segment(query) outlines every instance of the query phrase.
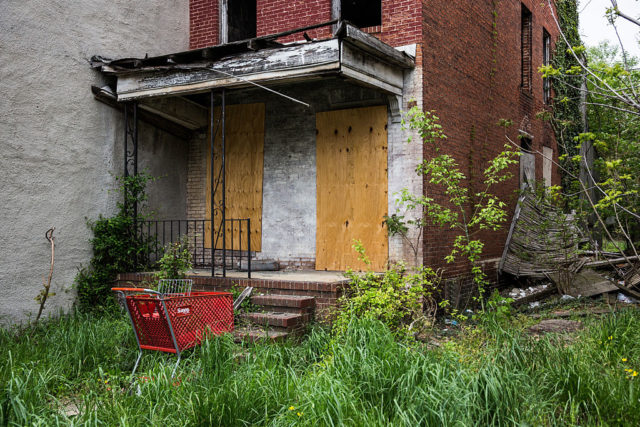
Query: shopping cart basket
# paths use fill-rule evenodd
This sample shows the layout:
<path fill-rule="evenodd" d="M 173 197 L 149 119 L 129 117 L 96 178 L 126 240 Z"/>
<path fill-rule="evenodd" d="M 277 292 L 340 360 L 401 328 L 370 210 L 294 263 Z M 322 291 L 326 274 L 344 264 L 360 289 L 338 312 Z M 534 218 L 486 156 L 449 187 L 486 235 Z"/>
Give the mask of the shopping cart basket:
<path fill-rule="evenodd" d="M 191 292 L 192 280 L 173 280 L 169 281 L 160 281 L 157 291 L 149 289 L 131 288 L 112 288 L 128 312 L 136 337 L 139 349 L 139 354 L 132 372 L 134 375 L 142 356 L 142 350 L 153 350 L 178 354 L 178 358 L 172 373 L 172 377 L 180 361 L 182 351 L 197 345 L 209 334 L 221 334 L 233 331 L 234 326 L 232 294 L 225 292 Z"/>

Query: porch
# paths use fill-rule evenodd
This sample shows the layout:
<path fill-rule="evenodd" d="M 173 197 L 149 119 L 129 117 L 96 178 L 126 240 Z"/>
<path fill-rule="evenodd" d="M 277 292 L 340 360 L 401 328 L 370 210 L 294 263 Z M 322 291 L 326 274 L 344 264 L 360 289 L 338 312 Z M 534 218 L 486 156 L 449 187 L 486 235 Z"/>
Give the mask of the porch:
<path fill-rule="evenodd" d="M 364 268 L 351 246 L 354 238 L 362 241 L 376 270 L 383 270 L 389 261 L 411 259 L 401 238 L 388 236 L 383 216 L 396 212 L 393 194 L 404 187 L 420 193 L 422 183 L 412 172 L 421 159 L 420 147 L 406 145 L 400 127 L 400 110 L 421 88 L 412 57 L 345 23 L 329 22 L 337 27 L 334 38 L 287 45 L 278 44 L 276 35 L 154 58 L 116 60 L 94 59 L 94 66 L 102 71 L 112 85 L 93 89 L 97 99 L 125 111 L 123 163 L 125 175 L 138 172 L 139 120 L 174 136 L 178 160 L 154 158 L 145 161 L 177 183 L 164 192 L 157 183 L 152 202 L 166 219 L 139 220 L 137 232 L 158 242 L 150 261 L 158 260 L 165 245 L 186 238 L 193 258 L 195 282 L 212 287 L 224 286 L 242 276 L 281 286 L 292 283 L 333 285 L 341 282 L 340 274 L 311 274 L 313 270 L 340 271 Z M 274 260 L 282 269 L 306 271 L 281 273 L 252 272 L 252 261 Z M 404 49 L 415 56 L 415 46 Z"/>

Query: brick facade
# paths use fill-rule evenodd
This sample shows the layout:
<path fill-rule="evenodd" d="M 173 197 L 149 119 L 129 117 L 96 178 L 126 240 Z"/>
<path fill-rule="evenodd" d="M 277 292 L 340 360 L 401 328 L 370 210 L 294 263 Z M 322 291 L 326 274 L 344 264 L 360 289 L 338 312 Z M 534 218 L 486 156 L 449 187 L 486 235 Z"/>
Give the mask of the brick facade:
<path fill-rule="evenodd" d="M 262 36 L 330 21 L 332 17 L 332 0 L 257 0 L 257 36 Z M 383 0 L 382 5 L 382 25 L 365 29 L 366 32 L 376 35 L 383 41 L 392 46 L 401 46 L 420 42 L 422 34 L 420 0 Z M 190 0 L 190 48 L 195 49 L 219 44 L 219 16 L 220 0 Z M 308 31 L 309 36 L 316 38 L 328 38 L 332 36 L 329 28 Z M 289 42 L 303 39 L 302 34 L 281 38 L 280 42 Z"/>
<path fill-rule="evenodd" d="M 469 185 L 472 192 L 481 191 L 479 179 L 487 161 L 500 152 L 507 141 L 504 128 L 497 126 L 499 119 L 513 120 L 513 126 L 506 132 L 513 141 L 518 142 L 519 128 L 533 136 L 533 149 L 541 152 L 543 146 L 552 147 L 556 158 L 558 154 L 552 128 L 534 117 L 546 108 L 543 102 L 543 79 L 535 71 L 543 62 L 543 28 L 556 40 L 558 33 L 548 9 L 540 2 L 526 0 L 522 2 L 532 15 L 531 38 L 531 59 L 533 70 L 530 90 L 521 88 L 521 16 L 521 1 L 468 1 L 440 1 L 437 9 L 423 2 L 423 63 L 424 71 L 423 100 L 425 109 L 436 110 L 447 135 L 446 150 L 456 158 L 462 170 L 470 179 Z M 443 259 L 450 251 L 454 233 L 432 225 L 425 231 L 424 252 L 426 265 L 441 265 Z M 485 259 L 500 258 L 507 233 L 506 229 L 501 232 L 486 234 L 483 240 L 487 243 L 484 250 Z M 518 168 L 513 168 L 514 179 L 499 189 L 498 193 L 513 209 L 516 199 L 515 191 L 518 187 Z M 462 274 L 468 270 L 465 262 L 446 266 L 448 275 Z M 536 179 L 542 180 L 542 157 L 536 157 Z M 425 147 L 425 159 L 435 154 L 429 147 Z M 559 183 L 559 175 L 556 169 L 552 177 L 553 184 Z M 437 189 L 426 189 L 429 194 L 438 198 Z"/>
<path fill-rule="evenodd" d="M 532 136 L 532 149 L 542 152 L 544 146 L 552 148 L 556 159 L 558 152 L 552 129 L 535 117 L 537 113 L 547 108 L 543 102 L 543 80 L 536 71 L 543 61 L 543 30 L 550 34 L 553 48 L 558 32 L 546 3 L 533 0 L 422 0 L 382 0 L 382 26 L 363 29 L 395 47 L 417 44 L 416 70 L 421 72 L 420 84 L 422 93 L 416 95 L 424 109 L 436 111 L 448 136 L 446 150 L 456 158 L 462 170 L 469 177 L 471 192 L 480 191 L 480 178 L 487 161 L 501 151 L 507 141 L 504 128 L 497 126 L 499 119 L 510 119 L 514 125 L 505 132 L 516 143 L 520 129 Z M 261 36 L 331 20 L 331 0 L 257 0 L 257 35 Z M 190 48 L 196 48 L 218 44 L 219 0 L 190 0 L 191 29 Z M 453 236 L 451 232 L 434 226 L 426 228 L 423 248 L 425 265 L 442 266 L 444 256 L 449 253 Z M 485 235 L 485 263 L 492 264 L 501 254 L 506 236 L 506 231 Z M 516 199 L 518 169 L 513 168 L 514 178 L 508 185 L 501 186 L 499 194 L 513 209 Z M 522 36 L 522 4 L 531 12 L 530 32 Z M 532 76 L 526 87 L 522 87 L 522 56 L 530 59 L 531 69 L 523 70 Z M 464 274 L 468 267 L 462 262 L 446 266 L 448 275 Z M 536 157 L 536 179 L 542 180 L 542 157 Z M 308 32 L 311 37 L 330 37 L 329 29 Z M 424 183 L 425 193 L 437 198 L 444 196 Z M 428 146 L 422 153 L 425 159 L 435 154 Z M 532 49 L 522 52 L 521 43 L 523 38 Z M 554 168 L 552 182 L 559 183 L 559 172 Z M 301 40 L 300 34 L 280 41 Z M 403 99 L 405 109 L 408 100 Z"/>

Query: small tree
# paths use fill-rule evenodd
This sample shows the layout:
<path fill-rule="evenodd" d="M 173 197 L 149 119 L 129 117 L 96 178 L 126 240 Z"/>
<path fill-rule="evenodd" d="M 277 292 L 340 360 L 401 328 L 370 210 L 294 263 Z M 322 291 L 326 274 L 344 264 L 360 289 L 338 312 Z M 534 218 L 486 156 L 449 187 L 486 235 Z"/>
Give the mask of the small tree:
<path fill-rule="evenodd" d="M 443 131 L 438 118 L 433 111 L 424 111 L 414 106 L 405 116 L 402 121 L 404 129 L 416 130 L 424 144 L 432 145 L 437 155 L 422 162 L 417 168 L 417 172 L 425 177 L 425 181 L 444 190 L 444 201 L 441 202 L 430 196 L 413 194 L 406 188 L 401 191 L 397 202 L 409 210 L 422 208 L 427 220 L 441 227 L 455 230 L 457 234 L 454 239 L 451 251 L 445 258 L 447 263 L 454 263 L 460 256 L 470 263 L 473 280 L 478 290 L 483 307 L 482 299 L 488 280 L 480 265 L 480 259 L 485 243 L 478 237 L 478 233 L 485 230 L 497 231 L 507 219 L 506 206 L 491 190 L 497 185 L 514 177 L 508 169 L 517 163 L 519 154 L 506 145 L 504 150 L 490 161 L 483 174 L 484 190 L 470 195 L 466 185 L 467 179 L 454 158 L 450 155 L 440 153 L 441 143 L 448 138 Z M 394 225 L 397 229 L 406 230 L 409 224 L 404 223 L 402 217 L 394 217 Z M 423 226 L 424 222 L 415 220 L 413 224 Z"/>

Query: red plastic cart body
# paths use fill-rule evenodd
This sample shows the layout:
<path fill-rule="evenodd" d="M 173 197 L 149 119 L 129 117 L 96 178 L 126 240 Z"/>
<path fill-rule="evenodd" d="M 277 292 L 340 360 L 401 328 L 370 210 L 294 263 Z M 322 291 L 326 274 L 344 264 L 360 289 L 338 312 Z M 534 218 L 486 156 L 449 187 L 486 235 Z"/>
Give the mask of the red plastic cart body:
<path fill-rule="evenodd" d="M 123 288 L 113 288 L 112 290 L 121 294 L 135 292 L 135 294 L 125 296 L 124 301 L 127 310 L 136 336 L 140 352 L 133 371 L 135 373 L 143 350 L 150 350 L 174 353 L 178 355 L 176 367 L 180 360 L 180 355 L 182 351 L 200 344 L 208 336 L 233 332 L 234 327 L 233 304 L 232 294 L 225 292 L 197 292 L 161 294 L 147 289 Z"/>

